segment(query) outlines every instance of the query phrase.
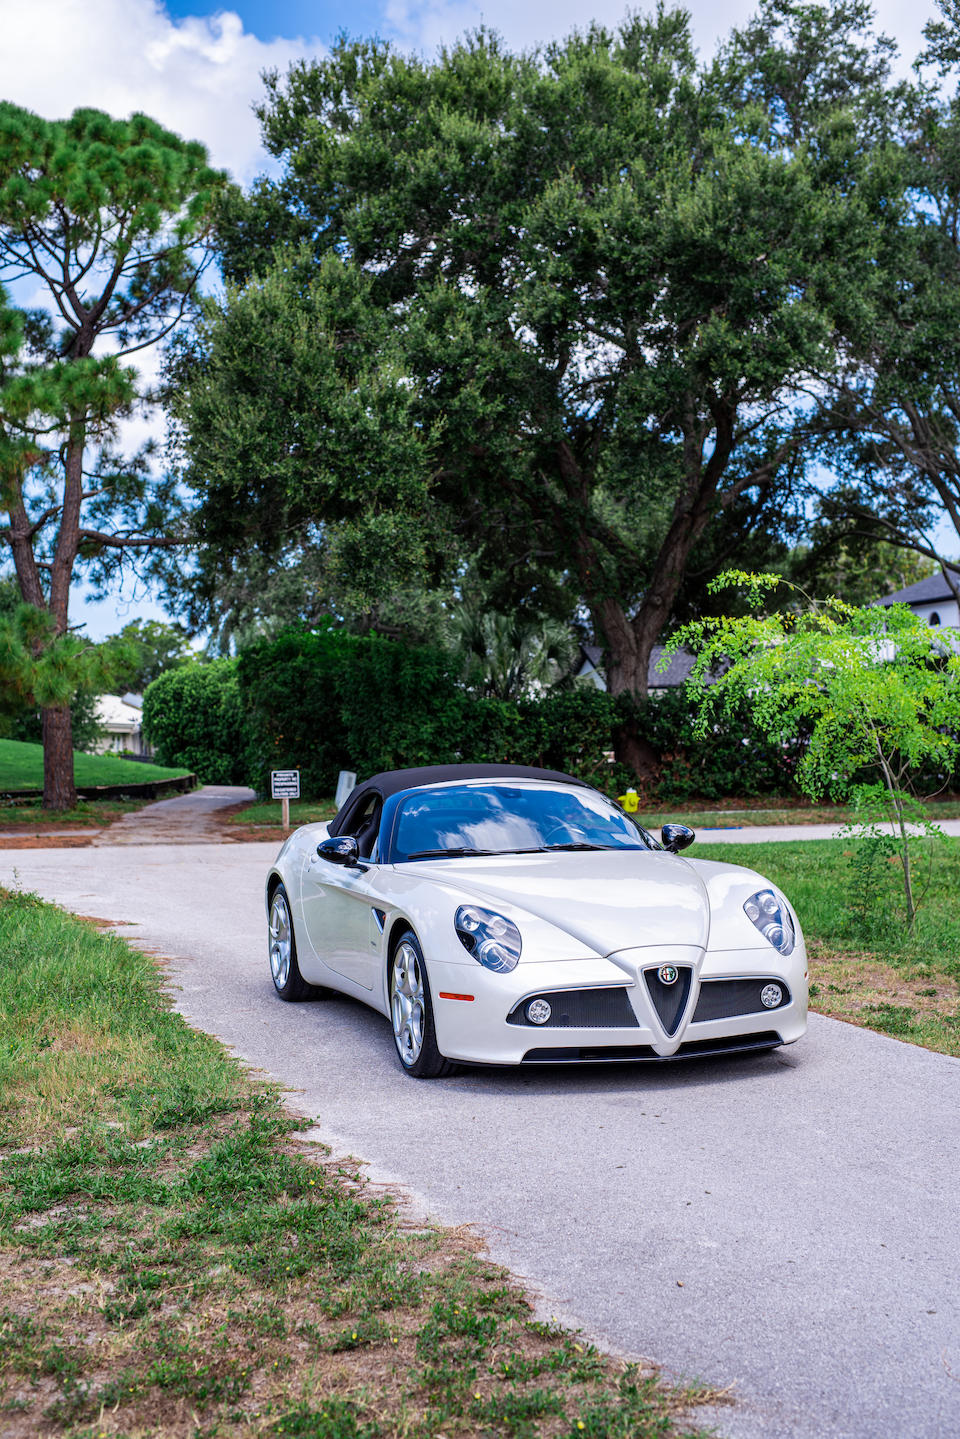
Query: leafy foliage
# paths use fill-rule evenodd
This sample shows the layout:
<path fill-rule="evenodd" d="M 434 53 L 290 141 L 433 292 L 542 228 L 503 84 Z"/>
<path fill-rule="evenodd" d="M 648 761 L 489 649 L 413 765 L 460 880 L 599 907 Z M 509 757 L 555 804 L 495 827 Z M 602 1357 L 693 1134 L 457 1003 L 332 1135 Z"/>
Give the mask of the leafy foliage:
<path fill-rule="evenodd" d="M 820 603 L 808 600 L 797 610 L 693 621 L 679 632 L 667 650 L 686 642 L 698 652 L 690 683 L 700 699 L 700 733 L 706 733 L 715 714 L 730 711 L 731 703 L 750 702 L 758 725 L 780 741 L 806 727 L 810 738 L 797 767 L 797 781 L 808 794 L 843 798 L 857 792 L 862 804 L 881 805 L 896 832 L 903 869 L 908 927 L 915 915 L 910 842 L 910 790 L 914 776 L 924 767 L 936 771 L 943 786 L 953 770 L 960 745 L 960 650 L 956 632 L 932 630 L 903 605 L 854 607 L 833 598 Z M 779 576 L 731 571 L 715 580 L 716 588 L 738 584 L 759 609 L 765 595 L 782 583 Z M 709 667 L 723 663 L 727 666 L 717 683 L 707 689 L 703 682 Z M 864 772 L 876 780 L 872 789 L 862 789 Z"/>
<path fill-rule="evenodd" d="M 125 625 L 116 638 L 127 647 L 129 657 L 115 677 L 115 684 L 140 695 L 161 673 L 189 662 L 194 657 L 187 634 L 182 626 L 154 619 L 137 619 Z"/>
<path fill-rule="evenodd" d="M 248 733 L 236 675 L 236 661 L 222 660 L 204 664 L 194 663 L 167 670 L 148 687 L 144 695 L 143 721 L 144 733 L 155 748 L 158 763 L 186 767 L 206 783 L 243 784 L 246 778 Z"/>
<path fill-rule="evenodd" d="M 662 758 L 661 779 L 647 797 L 674 800 L 791 792 L 802 745 L 799 740 L 785 747 L 753 721 L 749 704 L 738 705 L 705 735 L 697 729 L 697 705 L 684 687 L 639 701 L 578 685 L 509 701 L 470 690 L 463 684 L 461 659 L 447 651 L 329 628 L 316 632 L 294 629 L 247 646 L 237 661 L 190 665 L 162 674 L 145 695 L 145 726 L 163 761 L 187 766 L 209 781 L 251 783 L 263 794 L 271 768 L 299 767 L 304 796 L 330 795 L 340 769 L 351 769 L 363 776 L 387 769 L 446 762 L 498 762 L 528 764 L 572 773 L 616 794 L 635 780 L 631 770 L 611 762 L 619 727 L 635 725 Z"/>
<path fill-rule="evenodd" d="M 0 105 L 0 282 L 28 281 L 45 297 L 50 313 L 12 310 L 0 288 L 0 515 L 0 541 L 9 549 L 23 601 L 52 617 L 49 638 L 67 633 L 70 585 L 78 565 L 102 582 L 120 565 L 177 543 L 180 501 L 175 484 L 154 480 L 144 454 L 124 463 L 113 451 L 117 423 L 138 398 L 134 371 L 123 360 L 170 332 L 183 315 L 205 261 L 204 246 L 213 199 L 224 178 L 209 169 L 203 145 L 185 142 L 142 114 L 120 121 L 94 109 L 79 109 L 67 120 L 49 121 L 4 101 Z M 76 798 L 71 773 L 70 693 L 44 710 L 45 801 L 52 808 L 68 808 Z M 48 638 L 36 637 L 38 656 Z"/>
<path fill-rule="evenodd" d="M 649 652 L 673 614 L 686 612 L 685 578 L 744 545 L 762 564 L 780 541 L 804 463 L 806 436 L 796 412 L 796 384 L 810 369 L 831 364 L 838 322 L 871 258 L 873 213 L 886 195 L 848 109 L 885 82 L 885 49 L 871 38 L 850 49 L 851 7 L 785 7 L 807 17 L 798 34 L 767 36 L 782 72 L 802 73 L 818 108 L 817 152 L 780 133 L 779 98 L 753 86 L 748 48 L 698 69 L 684 11 L 630 16 L 616 32 L 597 25 L 540 51 L 515 56 L 484 30 L 426 62 L 375 42 L 340 42 L 327 57 L 270 77 L 261 117 L 266 142 L 283 171 L 244 197 L 231 192 L 218 221 L 223 266 L 234 287 L 200 334 L 203 364 L 185 375 L 177 411 L 187 479 L 197 487 L 212 548 L 206 575 L 251 544 L 281 550 L 286 536 L 312 523 L 320 545 L 357 520 L 350 506 L 372 499 L 383 562 L 377 581 L 388 591 L 401 535 L 412 574 L 443 573 L 453 537 L 496 583 L 498 611 L 532 603 L 562 575 L 571 599 L 582 598 L 607 653 L 610 690 L 646 693 Z M 242 416 L 264 410 L 265 423 L 249 426 L 249 454 L 237 443 L 230 398 Z M 307 316 L 309 344 L 280 315 Z"/>

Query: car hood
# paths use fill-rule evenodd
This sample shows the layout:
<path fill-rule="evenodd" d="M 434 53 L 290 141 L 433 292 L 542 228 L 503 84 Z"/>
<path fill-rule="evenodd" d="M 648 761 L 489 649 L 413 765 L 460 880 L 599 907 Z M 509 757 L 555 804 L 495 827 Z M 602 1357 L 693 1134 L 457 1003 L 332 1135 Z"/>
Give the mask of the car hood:
<path fill-rule="evenodd" d="M 629 948 L 657 945 L 707 946 L 710 918 L 706 886 L 691 865 L 678 856 L 655 851 L 609 851 L 437 860 L 402 867 L 408 872 L 417 869 L 420 878 L 431 878 L 480 903 L 525 911 L 560 929 L 602 957 Z"/>

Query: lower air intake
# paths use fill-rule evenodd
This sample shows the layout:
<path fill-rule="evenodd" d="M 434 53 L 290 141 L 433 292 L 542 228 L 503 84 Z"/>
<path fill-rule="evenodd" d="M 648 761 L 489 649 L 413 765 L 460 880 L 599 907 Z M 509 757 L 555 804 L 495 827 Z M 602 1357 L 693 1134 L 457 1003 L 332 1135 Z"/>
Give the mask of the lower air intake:
<path fill-rule="evenodd" d="M 628 999 L 626 988 L 617 986 L 568 991 L 546 991 L 539 995 L 529 995 L 519 1003 L 507 1017 L 507 1022 L 513 1025 L 530 1025 L 526 1012 L 528 1006 L 540 997 L 550 1005 L 550 1016 L 542 1028 L 638 1028 L 638 1022 Z"/>

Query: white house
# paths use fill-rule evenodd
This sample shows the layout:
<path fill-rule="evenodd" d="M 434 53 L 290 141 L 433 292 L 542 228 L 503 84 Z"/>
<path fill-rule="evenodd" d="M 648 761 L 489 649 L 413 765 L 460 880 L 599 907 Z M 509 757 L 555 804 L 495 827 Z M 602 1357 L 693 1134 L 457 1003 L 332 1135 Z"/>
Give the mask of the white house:
<path fill-rule="evenodd" d="M 122 696 L 107 694 L 98 697 L 95 710 L 97 722 L 103 732 L 95 747 L 96 753 L 125 752 L 137 755 L 148 755 L 150 751 L 142 736 L 142 696 L 128 693 Z"/>
<path fill-rule="evenodd" d="M 960 607 L 943 570 L 931 576 L 877 601 L 877 605 L 888 606 L 894 603 L 904 603 L 932 627 L 960 628 Z M 950 566 L 949 570 L 956 584 L 960 585 L 960 570 Z"/>

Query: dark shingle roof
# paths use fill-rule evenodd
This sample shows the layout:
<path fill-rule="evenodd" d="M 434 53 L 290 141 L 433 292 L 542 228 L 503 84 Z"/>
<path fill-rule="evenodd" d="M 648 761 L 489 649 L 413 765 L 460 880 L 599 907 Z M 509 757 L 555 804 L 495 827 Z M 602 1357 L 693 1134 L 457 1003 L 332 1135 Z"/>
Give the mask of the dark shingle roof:
<path fill-rule="evenodd" d="M 942 570 L 934 575 L 917 582 L 877 601 L 879 606 L 888 606 L 894 603 L 916 604 L 931 603 L 936 601 L 953 599 L 954 595 Z M 948 567 L 956 582 L 960 582 L 960 568 Z"/>
<path fill-rule="evenodd" d="M 648 667 L 648 684 L 651 689 L 669 688 L 681 685 L 689 677 L 695 661 L 695 656 L 689 650 L 681 649 L 671 655 L 668 666 L 661 672 L 657 667 L 664 650 L 664 646 L 653 646 Z M 584 655 L 597 670 L 603 671 L 603 651 L 599 646 L 583 644 L 581 648 Z M 715 676 L 707 675 L 705 683 L 715 683 Z"/>

